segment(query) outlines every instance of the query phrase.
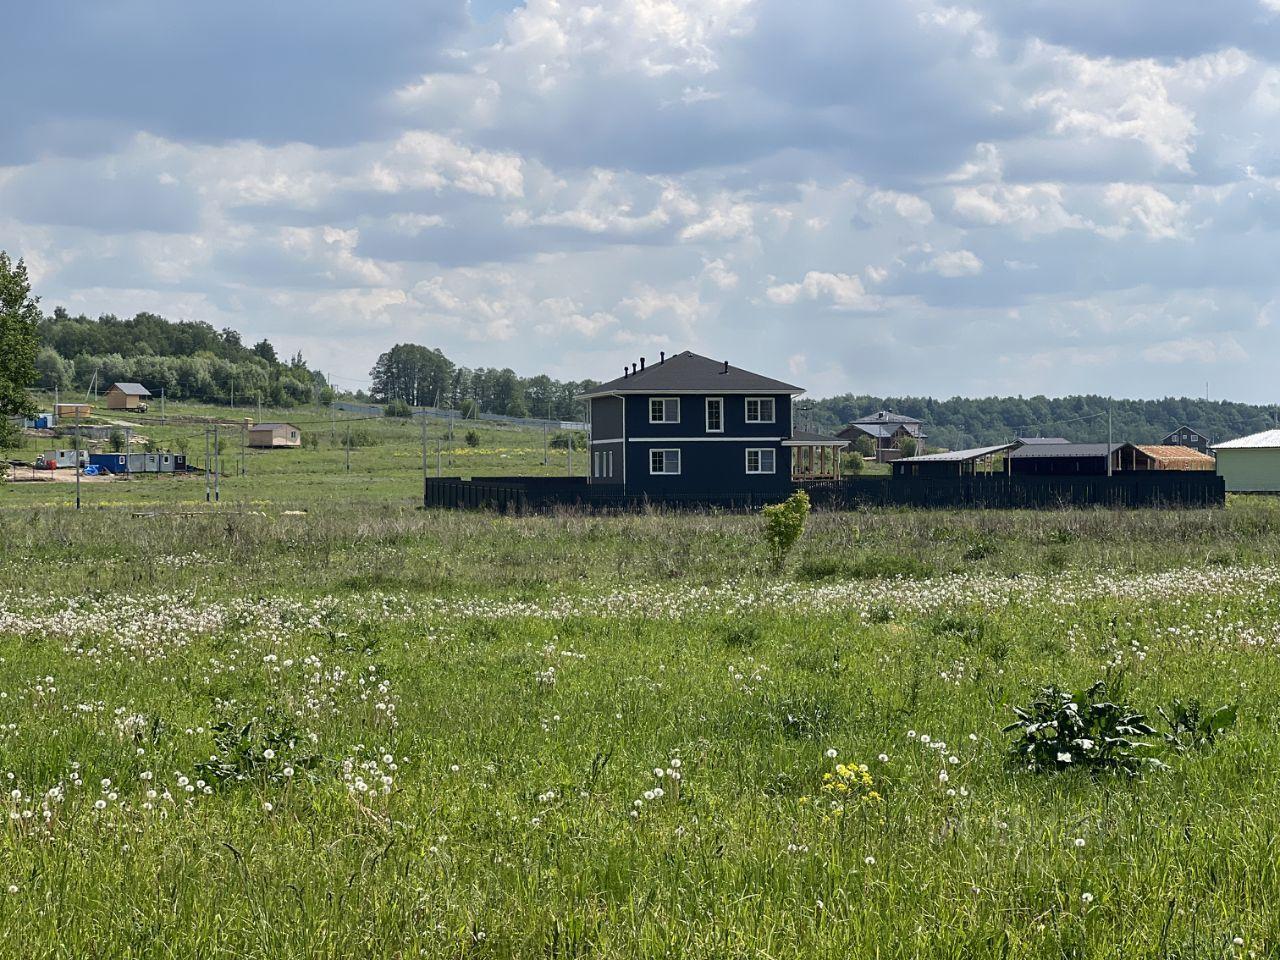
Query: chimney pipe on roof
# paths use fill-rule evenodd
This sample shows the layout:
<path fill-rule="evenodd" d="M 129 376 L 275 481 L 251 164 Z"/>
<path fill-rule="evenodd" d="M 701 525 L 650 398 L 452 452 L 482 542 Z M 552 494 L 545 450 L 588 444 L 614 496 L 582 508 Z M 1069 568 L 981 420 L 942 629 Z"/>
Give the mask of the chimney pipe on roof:
<path fill-rule="evenodd" d="M 660 364 L 661 364 L 665 363 L 665 351 L 660 351 Z"/>
<path fill-rule="evenodd" d="M 723 369 L 723 373 L 727 374 L 729 371 L 729 362 L 725 359 Z"/>
<path fill-rule="evenodd" d="M 640 357 L 640 369 L 643 370 L 645 369 L 646 359 L 645 357 Z"/>
<path fill-rule="evenodd" d="M 631 366 L 631 371 L 633 375 L 637 372 L 637 365 L 633 362 Z"/>
<path fill-rule="evenodd" d="M 624 365 L 624 379 L 627 378 L 628 374 L 628 369 L 626 365 Z"/>

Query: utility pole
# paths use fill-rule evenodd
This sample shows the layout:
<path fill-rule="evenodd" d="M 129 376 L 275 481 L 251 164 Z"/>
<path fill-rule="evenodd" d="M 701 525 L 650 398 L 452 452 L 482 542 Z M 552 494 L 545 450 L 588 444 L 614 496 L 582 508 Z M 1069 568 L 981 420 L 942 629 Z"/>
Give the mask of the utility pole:
<path fill-rule="evenodd" d="M 567 451 L 567 476 L 573 476 L 573 436 L 571 431 L 568 435 L 569 436 Z"/>
<path fill-rule="evenodd" d="M 422 416 L 422 490 L 426 491 L 426 415 Z"/>
<path fill-rule="evenodd" d="M 207 422 L 204 429 L 205 436 L 205 469 L 206 491 L 206 502 L 211 502 L 212 496 L 211 492 L 210 459 L 210 431 Z"/>
<path fill-rule="evenodd" d="M 442 476 L 442 439 L 437 439 L 437 476 L 438 478 Z"/>
<path fill-rule="evenodd" d="M 75 421 L 74 452 L 76 475 L 76 509 L 81 510 L 81 478 L 80 449 L 80 426 L 81 412 L 79 407 L 77 407 Z"/>
<path fill-rule="evenodd" d="M 215 459 L 214 472 L 214 503 L 220 502 L 220 489 L 221 455 L 219 433 L 220 424 L 215 421 L 214 428 L 214 455 Z"/>
<path fill-rule="evenodd" d="M 350 472 L 351 435 L 351 429 L 349 423 L 346 432 L 345 449 L 346 473 Z"/>
<path fill-rule="evenodd" d="M 1107 476 L 1110 477 L 1113 475 L 1112 462 L 1112 445 L 1113 441 L 1112 420 L 1112 399 L 1109 397 L 1108 413 Z"/>
<path fill-rule="evenodd" d="M 125 443 L 124 447 L 125 457 L 125 464 L 126 476 L 131 477 L 131 428 L 126 428 L 125 435 Z"/>
<path fill-rule="evenodd" d="M 259 390 L 257 397 L 257 421 L 261 423 L 262 417 L 262 402 L 261 393 Z"/>
<path fill-rule="evenodd" d="M 167 419 L 165 415 L 165 391 L 162 387 L 160 400 L 161 404 L 161 418 L 162 422 L 167 423 Z"/>
<path fill-rule="evenodd" d="M 246 425 L 242 423 L 240 441 L 240 476 L 243 477 L 246 475 L 246 438 L 247 430 Z"/>

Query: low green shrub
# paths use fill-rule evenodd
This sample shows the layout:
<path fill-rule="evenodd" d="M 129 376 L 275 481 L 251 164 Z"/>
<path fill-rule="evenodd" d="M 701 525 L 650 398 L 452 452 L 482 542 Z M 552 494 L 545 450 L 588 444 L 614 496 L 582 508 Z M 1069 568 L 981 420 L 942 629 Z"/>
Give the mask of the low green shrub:
<path fill-rule="evenodd" d="M 800 490 L 794 493 L 784 502 L 767 506 L 762 511 L 764 522 L 764 537 L 771 564 L 775 570 L 781 570 L 790 552 L 802 536 L 806 520 L 810 511 L 810 502 L 806 491 Z"/>
<path fill-rule="evenodd" d="M 1160 745 L 1144 739 L 1157 733 L 1142 714 L 1128 704 L 1109 700 L 1106 681 L 1099 681 L 1085 690 L 1073 694 L 1053 685 L 1043 687 L 1026 708 L 1012 708 L 1018 719 L 1003 730 L 1014 735 L 1009 754 L 1014 762 L 1035 773 L 1054 773 L 1080 768 L 1093 773 L 1117 773 L 1136 777 L 1147 767 L 1162 765 L 1155 755 L 1160 751 Z"/>
<path fill-rule="evenodd" d="M 1235 726 L 1238 716 L 1238 704 L 1223 705 L 1211 711 L 1205 710 L 1198 699 L 1191 699 L 1185 703 L 1179 699 L 1174 699 L 1167 708 L 1161 706 L 1156 710 L 1170 727 L 1164 738 L 1171 748 L 1179 752 L 1203 748 L 1213 745 L 1219 737 Z"/>

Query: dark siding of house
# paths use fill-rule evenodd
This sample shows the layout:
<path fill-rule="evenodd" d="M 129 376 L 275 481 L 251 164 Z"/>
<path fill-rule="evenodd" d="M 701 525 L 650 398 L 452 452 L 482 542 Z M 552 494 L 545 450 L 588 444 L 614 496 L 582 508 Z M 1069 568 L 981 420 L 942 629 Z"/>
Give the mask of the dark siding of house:
<path fill-rule="evenodd" d="M 747 495 L 766 498 L 787 496 L 791 490 L 789 453 L 780 440 L 791 433 L 791 396 L 784 394 L 762 394 L 774 398 L 775 416 L 774 423 L 746 423 L 746 396 L 735 394 L 723 395 L 723 432 L 706 432 L 706 399 L 720 394 L 680 394 L 680 421 L 676 423 L 649 423 L 649 396 L 629 396 L 626 405 L 626 491 L 628 495 L 662 497 L 703 497 Z M 681 472 L 675 475 L 650 473 L 650 451 L 661 448 L 681 450 Z M 775 472 L 771 474 L 747 474 L 746 469 L 746 449 L 765 448 L 774 450 Z"/>
<path fill-rule="evenodd" d="M 591 436 L 593 440 L 601 440 L 619 438 L 623 437 L 623 412 L 624 402 L 621 397 L 601 397 L 590 400 L 590 412 Z"/>

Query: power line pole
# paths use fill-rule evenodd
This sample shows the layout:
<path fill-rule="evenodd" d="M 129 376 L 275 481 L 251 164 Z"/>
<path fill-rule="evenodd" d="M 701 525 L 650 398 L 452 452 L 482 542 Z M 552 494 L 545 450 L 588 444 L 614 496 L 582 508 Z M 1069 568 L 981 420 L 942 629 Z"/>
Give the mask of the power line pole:
<path fill-rule="evenodd" d="M 240 441 L 240 476 L 243 477 L 246 475 L 246 439 L 247 429 L 246 425 L 242 423 Z"/>
<path fill-rule="evenodd" d="M 211 502 L 212 496 L 211 490 L 210 461 L 210 431 L 207 422 L 204 429 L 205 439 L 205 469 L 206 491 L 206 502 Z"/>
<path fill-rule="evenodd" d="M 345 449 L 346 473 L 350 472 L 351 437 L 351 428 L 349 423 L 346 432 Z"/>
<path fill-rule="evenodd" d="M 74 452 L 76 475 L 76 509 L 81 510 L 81 479 L 80 450 L 80 424 L 81 412 L 79 407 L 77 407 L 75 421 Z"/>
<path fill-rule="evenodd" d="M 421 422 L 422 434 L 422 468 L 425 493 L 425 484 L 428 474 L 428 439 L 427 420 L 424 414 L 422 416 Z"/>
<path fill-rule="evenodd" d="M 438 478 L 442 476 L 442 439 L 437 439 L 437 476 Z"/>
<path fill-rule="evenodd" d="M 573 476 L 573 436 L 571 431 L 568 435 L 567 460 L 567 476 Z"/>
<path fill-rule="evenodd" d="M 126 476 L 131 477 L 131 428 L 126 428 L 125 435 L 125 446 L 124 444 L 125 460 Z"/>
<path fill-rule="evenodd" d="M 162 387 L 160 400 L 161 404 L 161 418 L 162 422 L 167 423 L 167 419 L 165 415 L 165 391 Z"/>
<path fill-rule="evenodd" d="M 219 428 L 220 424 L 215 421 L 214 428 L 214 455 L 215 459 L 214 472 L 214 503 L 220 502 L 221 448 L 220 450 Z"/>
<path fill-rule="evenodd" d="M 1112 445 L 1113 441 L 1112 418 L 1112 399 L 1109 397 L 1108 414 L 1108 440 L 1107 463 L 1107 477 L 1113 476 L 1112 461 Z"/>

